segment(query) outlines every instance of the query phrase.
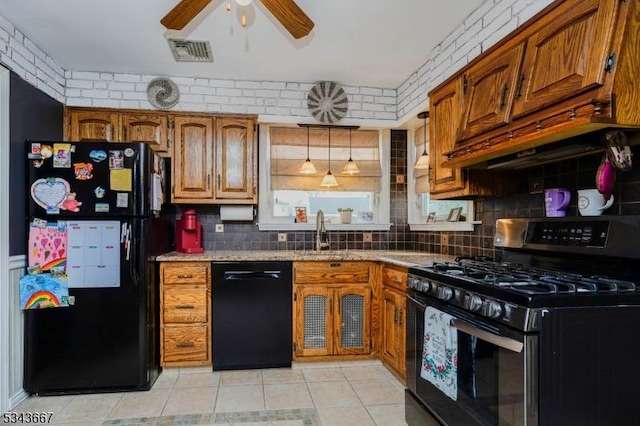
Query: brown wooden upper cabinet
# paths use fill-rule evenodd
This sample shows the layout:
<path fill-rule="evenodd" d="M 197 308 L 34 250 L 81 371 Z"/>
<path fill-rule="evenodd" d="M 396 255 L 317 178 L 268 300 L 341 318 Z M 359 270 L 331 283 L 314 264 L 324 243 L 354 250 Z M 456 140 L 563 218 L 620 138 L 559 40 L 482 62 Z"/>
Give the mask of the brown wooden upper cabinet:
<path fill-rule="evenodd" d="M 129 141 L 144 142 L 150 145 L 155 152 L 169 154 L 172 144 L 172 137 L 173 119 L 165 115 L 143 114 L 124 114 L 121 116 L 122 136 L 122 141 Z"/>
<path fill-rule="evenodd" d="M 170 155 L 173 119 L 165 113 L 161 113 L 121 110 L 116 110 L 93 108 L 79 108 L 71 107 L 66 109 L 65 129 L 66 133 L 65 139 L 72 141 L 96 141 L 119 142 L 146 142 L 160 155 L 165 157 Z"/>
<path fill-rule="evenodd" d="M 198 203 L 207 202 L 214 199 L 214 189 L 212 181 L 213 165 L 213 118 L 207 117 L 177 117 L 174 124 L 175 134 L 175 141 L 172 159 L 172 202 L 179 203 Z"/>
<path fill-rule="evenodd" d="M 228 118 L 224 117 L 216 120 L 216 199 L 223 200 L 246 200 L 253 203 L 257 202 L 256 191 L 256 176 L 254 172 L 254 168 L 257 161 L 255 154 L 254 120 L 245 118 Z"/>
<path fill-rule="evenodd" d="M 256 184 L 257 170 L 255 128 L 255 117 L 221 117 L 213 118 L 209 116 L 186 116 L 175 118 L 175 141 L 173 153 L 173 181 L 172 202 L 177 203 L 212 204 L 255 204 L 257 200 Z"/>
<path fill-rule="evenodd" d="M 489 57 L 472 67 L 463 75 L 464 113 L 460 128 L 457 137 L 457 141 L 463 141 L 475 135 L 509 122 L 510 113 L 517 84 L 524 50 L 524 43 L 519 43 L 514 46 L 509 46 L 501 52 L 495 58 Z"/>
<path fill-rule="evenodd" d="M 120 114 L 112 111 L 96 110 L 68 110 L 68 115 L 67 124 L 68 122 L 67 140 L 76 141 L 100 141 L 115 142 L 120 141 Z"/>
<path fill-rule="evenodd" d="M 463 167 L 480 165 L 487 160 L 579 135 L 610 127 L 640 129 L 640 90 L 637 82 L 640 77 L 640 45 L 636 36 L 640 31 L 640 3 L 615 0 L 556 0 L 542 11 L 430 92 L 431 106 L 461 78 L 463 87 L 463 112 L 457 126 L 455 144 L 451 143 L 449 133 L 441 135 L 439 130 L 430 133 L 432 144 L 442 144 L 437 161 L 441 167 Z M 438 110 L 431 109 L 430 119 L 434 122 L 446 121 Z"/>

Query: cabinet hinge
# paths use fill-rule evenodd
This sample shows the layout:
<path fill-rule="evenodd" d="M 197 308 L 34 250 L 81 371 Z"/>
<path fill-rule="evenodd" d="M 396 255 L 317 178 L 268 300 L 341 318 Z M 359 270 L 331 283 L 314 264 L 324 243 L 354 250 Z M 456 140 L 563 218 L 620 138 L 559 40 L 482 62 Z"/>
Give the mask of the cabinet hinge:
<path fill-rule="evenodd" d="M 615 53 L 611 53 L 606 59 L 605 64 L 605 68 L 604 68 L 606 72 L 611 72 L 614 65 L 615 59 Z"/>
<path fill-rule="evenodd" d="M 295 353 L 297 349 L 297 345 L 296 342 L 293 342 L 293 350 Z"/>
<path fill-rule="evenodd" d="M 297 293 L 294 292 L 293 296 L 293 300 L 296 301 L 297 301 Z"/>
<path fill-rule="evenodd" d="M 466 94 L 467 90 L 468 84 L 466 76 L 467 75 L 463 76 L 463 94 Z"/>

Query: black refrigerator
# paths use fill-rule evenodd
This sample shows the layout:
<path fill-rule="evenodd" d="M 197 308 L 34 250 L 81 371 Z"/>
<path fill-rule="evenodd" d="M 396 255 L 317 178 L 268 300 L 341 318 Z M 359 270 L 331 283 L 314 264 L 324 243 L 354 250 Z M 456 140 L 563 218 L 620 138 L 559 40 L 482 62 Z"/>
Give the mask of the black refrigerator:
<path fill-rule="evenodd" d="M 67 240 L 60 253 L 66 252 L 65 265 L 68 282 L 68 306 L 42 309 L 25 309 L 24 387 L 27 392 L 40 395 L 149 390 L 161 371 L 159 357 L 158 268 L 153 256 L 169 250 L 170 224 L 158 217 L 164 194 L 164 161 L 143 143 L 69 142 L 26 141 L 26 150 L 28 189 L 28 255 L 30 264 L 51 253 L 37 246 L 47 239 L 34 234 L 32 228 L 52 225 L 64 230 Z"/>

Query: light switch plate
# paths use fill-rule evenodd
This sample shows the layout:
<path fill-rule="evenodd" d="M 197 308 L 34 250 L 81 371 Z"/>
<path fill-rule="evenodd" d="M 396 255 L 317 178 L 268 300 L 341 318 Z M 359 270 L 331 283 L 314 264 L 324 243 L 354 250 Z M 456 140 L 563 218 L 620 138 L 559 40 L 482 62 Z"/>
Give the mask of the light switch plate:
<path fill-rule="evenodd" d="M 218 233 L 223 233 L 224 231 L 224 224 L 216 224 L 215 227 L 215 232 Z"/>
<path fill-rule="evenodd" d="M 396 175 L 396 179 L 395 183 L 400 184 L 404 184 L 406 182 L 406 178 L 405 175 L 401 174 L 397 174 L 399 175 Z"/>

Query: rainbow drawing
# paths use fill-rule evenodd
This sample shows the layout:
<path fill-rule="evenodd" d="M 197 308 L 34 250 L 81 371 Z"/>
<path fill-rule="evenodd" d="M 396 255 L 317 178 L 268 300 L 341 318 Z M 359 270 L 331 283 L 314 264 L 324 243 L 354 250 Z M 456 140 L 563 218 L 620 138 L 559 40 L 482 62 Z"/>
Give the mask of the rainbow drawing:
<path fill-rule="evenodd" d="M 53 276 L 48 273 L 41 273 L 39 274 L 26 274 L 20 278 L 20 309 L 26 309 L 59 308 L 69 306 L 69 291 L 66 276 Z"/>
<path fill-rule="evenodd" d="M 61 305 L 56 296 L 50 291 L 43 290 L 32 293 L 30 298 L 27 301 L 22 309 L 36 309 L 54 307 L 60 307 Z"/>
<path fill-rule="evenodd" d="M 61 267 L 65 270 L 66 262 L 66 257 L 63 258 L 55 259 L 48 262 L 42 265 L 41 266 L 41 270 L 44 271 L 48 271 L 56 268 Z"/>

